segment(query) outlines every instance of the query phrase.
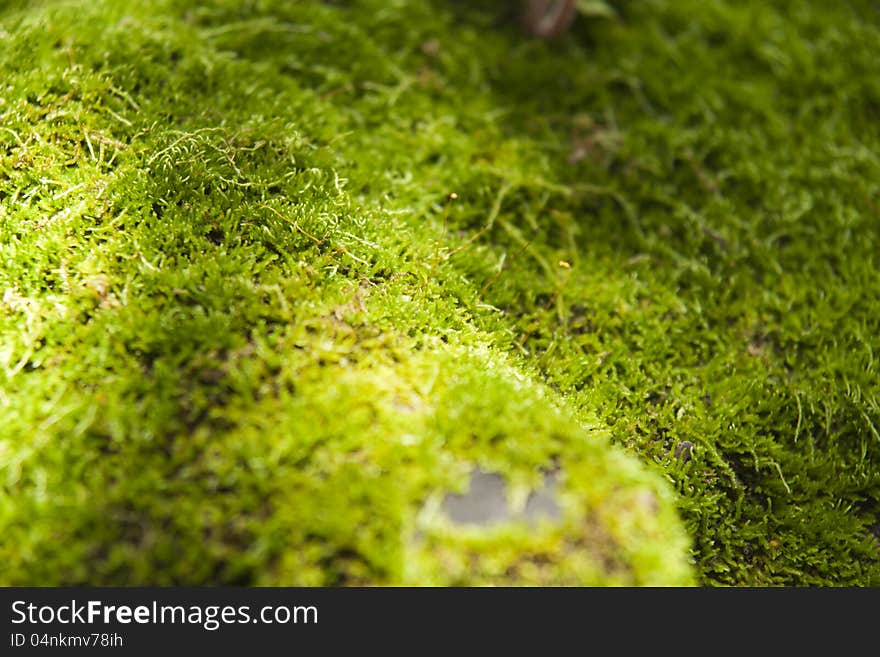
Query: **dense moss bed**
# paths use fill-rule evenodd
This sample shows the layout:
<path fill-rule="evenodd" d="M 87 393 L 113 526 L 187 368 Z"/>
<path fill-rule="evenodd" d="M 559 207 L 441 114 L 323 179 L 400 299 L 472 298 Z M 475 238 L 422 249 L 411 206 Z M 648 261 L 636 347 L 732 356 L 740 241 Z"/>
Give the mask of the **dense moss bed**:
<path fill-rule="evenodd" d="M 0 4 L 0 584 L 533 584 L 880 585 L 880 268 L 880 12 L 874 2 L 619 0 L 610 12 L 580 17 L 569 35 L 550 43 L 523 37 L 503 2 L 75 1 Z M 558 517 L 478 526 L 456 524 L 443 512 L 446 495 L 464 493 L 477 470 L 503 476 L 512 508 L 521 510 L 549 474 L 557 481 Z"/>

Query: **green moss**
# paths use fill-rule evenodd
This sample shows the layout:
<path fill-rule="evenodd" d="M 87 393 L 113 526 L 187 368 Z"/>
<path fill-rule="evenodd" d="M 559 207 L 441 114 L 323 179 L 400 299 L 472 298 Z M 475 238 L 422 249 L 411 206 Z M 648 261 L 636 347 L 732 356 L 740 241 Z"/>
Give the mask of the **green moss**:
<path fill-rule="evenodd" d="M 871 528 L 880 512 L 880 410 L 875 360 L 880 332 L 878 249 L 880 64 L 871 54 L 880 30 L 870 4 L 615 2 L 617 18 L 582 18 L 568 38 L 548 44 L 519 36 L 498 3 L 155 2 L 6 3 L 0 7 L 0 483 L 0 581 L 9 584 L 112 583 L 363 584 L 878 584 L 880 560 Z M 543 470 L 559 469 L 561 521 L 533 527 L 513 522 L 480 530 L 454 525 L 438 511 L 444 493 L 461 490 L 476 467 L 503 474 L 517 500 L 540 485 Z M 690 462 L 673 457 L 678 443 L 695 443 Z"/>

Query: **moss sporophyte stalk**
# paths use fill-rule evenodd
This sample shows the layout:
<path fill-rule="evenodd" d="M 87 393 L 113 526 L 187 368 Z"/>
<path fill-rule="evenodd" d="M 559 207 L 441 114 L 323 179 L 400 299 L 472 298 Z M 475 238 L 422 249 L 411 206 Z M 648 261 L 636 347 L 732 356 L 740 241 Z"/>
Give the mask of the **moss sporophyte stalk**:
<path fill-rule="evenodd" d="M 459 584 L 880 585 L 880 411 L 876 354 L 880 353 L 880 164 L 878 14 L 869 0 L 841 3 L 621 0 L 581 14 L 553 41 L 526 37 L 509 3 L 405 2 L 42 1 L 0 3 L 0 569 L 1 584 L 237 584 L 258 585 Z"/>

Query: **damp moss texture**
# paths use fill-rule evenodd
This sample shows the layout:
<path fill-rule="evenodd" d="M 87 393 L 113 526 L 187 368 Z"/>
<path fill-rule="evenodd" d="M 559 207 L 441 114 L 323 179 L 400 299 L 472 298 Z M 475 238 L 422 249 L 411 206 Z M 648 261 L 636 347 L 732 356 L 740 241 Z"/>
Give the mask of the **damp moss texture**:
<path fill-rule="evenodd" d="M 620 0 L 579 18 L 569 34 L 553 43 L 526 38 L 517 27 L 511 2 L 346 1 L 80 1 L 0 3 L 0 584 L 237 584 L 260 585 L 461 584 L 880 585 L 880 261 L 880 12 L 875 2 Z M 476 526 L 454 524 L 443 512 L 444 496 L 466 491 L 472 471 L 502 475 L 511 507 L 520 509 L 551 472 L 560 518 Z"/>

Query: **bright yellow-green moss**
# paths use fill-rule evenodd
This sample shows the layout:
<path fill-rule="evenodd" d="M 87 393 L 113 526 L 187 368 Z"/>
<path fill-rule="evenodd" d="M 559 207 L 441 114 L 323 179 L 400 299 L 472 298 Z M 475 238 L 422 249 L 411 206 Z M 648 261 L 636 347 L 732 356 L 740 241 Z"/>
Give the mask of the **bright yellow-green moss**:
<path fill-rule="evenodd" d="M 879 584 L 880 559 L 874 534 L 880 506 L 880 411 L 875 354 L 879 353 L 880 61 L 875 55 L 880 19 L 871 3 L 618 1 L 615 17 L 582 17 L 568 37 L 550 43 L 523 38 L 503 2 L 420 2 L 154 1 L 0 2 L 0 535 L 0 584 Z M 440 511 L 444 494 L 461 491 L 474 468 L 502 474 L 518 500 L 558 470 L 561 520 L 530 526 L 516 521 L 483 528 L 453 525 Z M 689 462 L 673 455 L 684 440 L 695 444 Z"/>

